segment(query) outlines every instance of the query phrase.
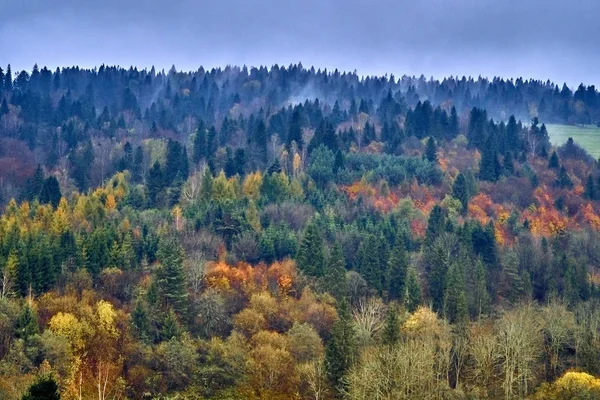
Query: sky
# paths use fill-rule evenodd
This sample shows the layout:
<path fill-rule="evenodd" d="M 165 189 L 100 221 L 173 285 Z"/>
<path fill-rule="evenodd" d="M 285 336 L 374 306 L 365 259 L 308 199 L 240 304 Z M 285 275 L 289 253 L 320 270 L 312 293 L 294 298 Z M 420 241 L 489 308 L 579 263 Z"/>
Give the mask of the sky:
<path fill-rule="evenodd" d="M 30 70 L 35 63 L 53 68 L 76 65 L 87 67 L 110 65 L 169 68 L 174 64 L 178 70 L 197 70 L 199 66 L 210 67 L 230 65 L 267 66 L 302 62 L 303 66 L 354 71 L 362 75 L 421 75 L 437 77 L 455 76 L 519 77 L 541 79 L 576 86 L 580 83 L 600 87 L 600 0 L 350 0 L 101 0 L 2 0 L 0 6 L 0 65 L 11 63 L 13 71 Z"/>

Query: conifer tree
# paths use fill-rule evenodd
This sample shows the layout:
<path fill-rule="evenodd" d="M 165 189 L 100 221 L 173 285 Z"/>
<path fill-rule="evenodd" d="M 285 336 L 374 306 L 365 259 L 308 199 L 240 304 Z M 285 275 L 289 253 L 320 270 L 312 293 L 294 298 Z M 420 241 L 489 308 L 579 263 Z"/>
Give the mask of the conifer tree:
<path fill-rule="evenodd" d="M 461 172 L 457 177 L 453 185 L 452 192 L 454 198 L 458 199 L 461 203 L 463 212 L 464 212 L 468 209 L 469 195 L 466 179 L 464 175 Z"/>
<path fill-rule="evenodd" d="M 5 91 L 9 92 L 12 91 L 13 87 L 12 73 L 10 64 L 8 64 L 5 76 L 4 85 L 4 87 Z"/>
<path fill-rule="evenodd" d="M 408 311 L 412 313 L 418 308 L 422 301 L 422 292 L 417 272 L 414 266 L 409 266 L 407 273 L 407 280 L 405 292 L 404 303 Z"/>
<path fill-rule="evenodd" d="M 554 169 L 558 169 L 560 166 L 560 161 L 556 152 L 557 151 L 553 151 L 552 155 L 550 157 L 548 165 L 548 168 Z"/>
<path fill-rule="evenodd" d="M 587 178 L 584 195 L 587 199 L 591 200 L 595 200 L 597 198 L 596 189 L 595 183 L 592 175 L 590 173 Z"/>
<path fill-rule="evenodd" d="M 298 268 L 308 276 L 319 277 L 323 275 L 325 259 L 324 256 L 323 240 L 321 236 L 318 228 L 314 220 L 308 224 L 301 240 L 297 256 L 297 262 Z"/>
<path fill-rule="evenodd" d="M 398 342 L 400 338 L 400 327 L 398 315 L 398 311 L 395 305 L 393 304 L 389 306 L 385 323 L 382 334 L 382 340 L 385 345 L 392 346 Z"/>
<path fill-rule="evenodd" d="M 426 143 L 425 154 L 425 158 L 429 161 L 433 163 L 437 163 L 437 146 L 433 137 L 429 137 Z"/>
<path fill-rule="evenodd" d="M 26 303 L 23 307 L 19 316 L 17 320 L 15 328 L 16 332 L 16 337 L 26 340 L 30 338 L 39 333 L 39 327 L 37 317 L 32 308 Z"/>
<path fill-rule="evenodd" d="M 425 243 L 430 246 L 443 232 L 446 226 L 446 219 L 444 211 L 440 206 L 436 204 L 433 208 L 429 215 L 428 224 L 426 232 Z"/>
<path fill-rule="evenodd" d="M 160 240 L 157 254 L 160 264 L 156 271 L 156 282 L 160 300 L 165 310 L 171 308 L 181 317 L 185 319 L 188 305 L 188 295 L 183 265 L 183 249 L 177 240 L 171 237 L 164 237 Z"/>
<path fill-rule="evenodd" d="M 388 264 L 387 288 L 390 299 L 400 300 L 403 298 L 405 291 L 406 281 L 409 264 L 408 256 L 402 240 L 398 240 L 390 255 Z"/>
<path fill-rule="evenodd" d="M 351 315 L 348 304 L 344 299 L 338 309 L 338 315 L 339 319 L 334 323 L 332 330 L 332 336 L 326 347 L 325 354 L 325 367 L 328 380 L 331 386 L 335 391 L 335 398 L 343 398 L 346 388 L 346 383 L 344 379 L 352 365 L 355 357 L 355 337 L 354 328 Z"/>
<path fill-rule="evenodd" d="M 561 188 L 570 189 L 574 188 L 573 187 L 573 183 L 564 166 L 561 166 L 558 176 L 556 180 L 556 185 Z"/>
<path fill-rule="evenodd" d="M 446 286 L 444 296 L 444 314 L 448 322 L 463 324 L 467 322 L 468 318 L 468 308 L 467 304 L 465 283 L 464 268 L 461 259 L 452 263 L 448 271 L 446 279 Z"/>
<path fill-rule="evenodd" d="M 323 279 L 325 290 L 339 300 L 345 297 L 347 292 L 345 263 L 341 246 L 336 242 L 326 263 Z"/>
<path fill-rule="evenodd" d="M 22 400 L 60 400 L 59 387 L 55 379 L 52 375 L 45 375 L 40 377 L 28 388 L 27 392 L 23 395 Z"/>
<path fill-rule="evenodd" d="M 51 204 L 55 209 L 59 203 L 62 196 L 59 184 L 57 178 L 53 176 L 49 176 L 45 181 L 39 196 L 40 203 L 45 204 Z"/>

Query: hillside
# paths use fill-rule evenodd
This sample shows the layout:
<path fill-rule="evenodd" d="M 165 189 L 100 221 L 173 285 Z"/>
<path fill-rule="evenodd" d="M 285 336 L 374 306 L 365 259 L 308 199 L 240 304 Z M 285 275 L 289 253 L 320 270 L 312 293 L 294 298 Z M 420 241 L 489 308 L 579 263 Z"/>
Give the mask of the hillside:
<path fill-rule="evenodd" d="M 278 399 L 549 398 L 567 384 L 597 396 L 597 382 L 585 374 L 600 375 L 600 310 L 600 168 L 587 143 L 569 139 L 554 142 L 555 124 L 590 124 L 600 121 L 600 93 L 592 86 L 569 87 L 531 80 L 452 78 L 439 81 L 410 77 L 366 77 L 293 65 L 253 68 L 237 67 L 189 72 L 124 69 L 117 67 L 46 69 L 0 73 L 0 199 L 4 210 L 0 219 L 0 398 L 17 399 L 37 387 L 50 387 L 64 398 L 137 399 Z"/>

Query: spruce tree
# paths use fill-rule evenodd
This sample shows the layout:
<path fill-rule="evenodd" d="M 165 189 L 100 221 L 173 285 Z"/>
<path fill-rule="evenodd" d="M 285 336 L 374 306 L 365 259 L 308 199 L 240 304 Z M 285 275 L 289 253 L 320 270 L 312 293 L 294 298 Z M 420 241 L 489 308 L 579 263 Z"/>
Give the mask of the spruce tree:
<path fill-rule="evenodd" d="M 435 240 L 443 233 L 446 226 L 446 219 L 444 211 L 440 206 L 436 204 L 430 213 L 428 221 L 428 225 L 426 231 L 425 242 L 427 246 L 432 245 Z"/>
<path fill-rule="evenodd" d="M 466 179 L 464 175 L 461 172 L 457 177 L 453 185 L 452 192 L 453 197 L 457 199 L 461 202 L 463 212 L 466 212 L 467 208 L 468 208 L 469 196 Z"/>
<path fill-rule="evenodd" d="M 389 306 L 385 323 L 382 333 L 382 340 L 385 345 L 392 346 L 398 342 L 400 338 L 400 325 L 398 315 L 397 307 L 393 304 Z"/>
<path fill-rule="evenodd" d="M 409 266 L 407 273 L 407 279 L 405 292 L 404 303 L 408 311 L 412 313 L 418 308 L 422 301 L 422 292 L 421 287 L 419 281 L 418 274 L 414 266 Z"/>
<path fill-rule="evenodd" d="M 12 73 L 10 64 L 8 64 L 5 76 L 4 87 L 5 91 L 9 92 L 12 91 L 13 87 Z"/>
<path fill-rule="evenodd" d="M 32 308 L 27 304 L 25 304 L 22 309 L 20 313 L 16 323 L 15 330 L 16 337 L 26 340 L 39 333 L 39 327 L 37 317 Z"/>
<path fill-rule="evenodd" d="M 323 275 L 325 261 L 324 256 L 323 240 L 319 232 L 319 230 L 314 220 L 308 224 L 301 240 L 297 255 L 297 263 L 300 270 L 308 276 L 319 277 Z"/>
<path fill-rule="evenodd" d="M 340 300 L 345 297 L 347 292 L 345 263 L 341 246 L 336 242 L 326 263 L 323 281 L 325 290 L 335 297 L 336 299 Z"/>
<path fill-rule="evenodd" d="M 437 146 L 433 137 L 429 137 L 426 143 L 425 154 L 425 158 L 429 161 L 433 163 L 437 163 Z"/>
<path fill-rule="evenodd" d="M 28 389 L 21 399 L 22 400 L 60 400 L 59 388 L 58 384 L 55 379 L 52 375 L 45 375 L 38 378 Z"/>
<path fill-rule="evenodd" d="M 160 264 L 156 271 L 156 282 L 160 300 L 165 310 L 171 308 L 181 317 L 185 319 L 188 305 L 188 295 L 183 265 L 183 261 L 184 253 L 182 247 L 176 239 L 171 237 L 164 237 L 160 239 L 157 255 Z"/>
<path fill-rule="evenodd" d="M 447 274 L 445 291 L 444 296 L 444 314 L 447 320 L 452 324 L 456 323 L 463 324 L 467 322 L 468 318 L 468 308 L 466 294 L 464 268 L 462 260 L 457 260 L 451 264 Z"/>
<path fill-rule="evenodd" d="M 332 329 L 331 338 L 327 344 L 325 351 L 325 367 L 328 380 L 331 386 L 335 391 L 335 398 L 343 398 L 346 388 L 345 377 L 352 365 L 354 360 L 356 347 L 355 342 L 353 321 L 347 301 L 343 300 L 338 309 L 338 315 L 339 319 L 335 322 Z"/>
<path fill-rule="evenodd" d="M 549 168 L 554 169 L 558 169 L 560 166 L 560 161 L 556 152 L 554 150 L 549 160 L 548 167 Z"/>
<path fill-rule="evenodd" d="M 401 240 L 398 240 L 390 255 L 388 263 L 387 286 L 388 294 L 391 299 L 400 300 L 404 297 L 405 289 L 408 267 L 409 267 L 409 259 L 404 244 Z"/>
<path fill-rule="evenodd" d="M 558 176 L 556 180 L 556 186 L 561 187 L 559 188 L 572 189 L 573 187 L 573 183 L 564 166 L 561 166 Z"/>
<path fill-rule="evenodd" d="M 597 197 L 595 183 L 592 174 L 588 175 L 586 183 L 584 196 L 588 199 L 591 200 L 595 200 Z"/>
<path fill-rule="evenodd" d="M 45 204 L 51 204 L 55 209 L 59 203 L 62 196 L 59 184 L 57 178 L 53 176 L 51 176 L 45 180 L 39 197 L 40 203 Z"/>

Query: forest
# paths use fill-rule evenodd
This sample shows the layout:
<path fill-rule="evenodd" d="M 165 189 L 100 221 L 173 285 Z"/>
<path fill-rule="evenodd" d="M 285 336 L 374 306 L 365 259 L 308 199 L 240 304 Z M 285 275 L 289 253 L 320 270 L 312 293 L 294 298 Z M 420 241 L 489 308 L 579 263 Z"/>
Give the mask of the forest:
<path fill-rule="evenodd" d="M 600 94 L 593 85 L 576 87 L 526 79 L 450 77 L 441 81 L 424 77 L 360 76 L 356 73 L 309 69 L 299 65 L 254 68 L 233 66 L 188 72 L 101 66 L 95 69 L 34 67 L 28 72 L 0 68 L 0 368 L 0 398 L 9 400 L 226 399 L 600 399 L 600 204 L 600 164 L 572 139 L 560 146 L 551 146 L 545 123 L 600 125 Z"/>

